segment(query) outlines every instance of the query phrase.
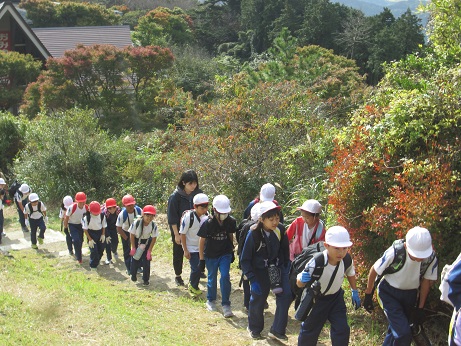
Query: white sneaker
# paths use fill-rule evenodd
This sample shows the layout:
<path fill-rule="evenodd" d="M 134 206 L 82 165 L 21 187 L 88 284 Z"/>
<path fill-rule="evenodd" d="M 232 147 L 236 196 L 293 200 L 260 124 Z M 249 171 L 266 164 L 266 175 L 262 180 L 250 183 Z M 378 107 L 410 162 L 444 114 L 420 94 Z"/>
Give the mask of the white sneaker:
<path fill-rule="evenodd" d="M 116 252 L 114 253 L 113 254 L 114 257 L 117 261 L 119 258 L 119 256 L 117 252 Z"/>
<path fill-rule="evenodd" d="M 223 309 L 223 315 L 225 318 L 229 318 L 234 316 L 234 315 L 232 311 L 230 306 L 228 305 L 226 305 L 222 307 Z"/>
<path fill-rule="evenodd" d="M 216 311 L 216 306 L 214 301 L 207 301 L 206 304 L 206 308 L 210 311 Z"/>
<path fill-rule="evenodd" d="M 107 265 L 108 265 L 112 262 L 107 259 L 105 261 L 106 266 Z"/>

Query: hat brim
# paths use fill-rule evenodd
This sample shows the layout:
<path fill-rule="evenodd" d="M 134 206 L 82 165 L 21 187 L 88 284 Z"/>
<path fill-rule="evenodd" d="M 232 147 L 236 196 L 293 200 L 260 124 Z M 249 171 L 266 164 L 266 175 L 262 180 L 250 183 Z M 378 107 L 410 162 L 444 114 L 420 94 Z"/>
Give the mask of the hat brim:
<path fill-rule="evenodd" d="M 349 247 L 350 247 L 354 244 L 350 241 L 346 242 L 329 242 L 325 241 L 325 243 L 331 246 L 336 247 L 342 248 Z"/>
<path fill-rule="evenodd" d="M 230 207 L 225 209 L 219 209 L 215 207 L 215 208 L 217 212 L 222 214 L 226 213 L 230 213 L 231 212 L 231 208 Z"/>
<path fill-rule="evenodd" d="M 413 257 L 420 259 L 424 259 L 430 257 L 433 251 L 432 246 L 429 248 L 423 251 L 416 251 L 412 250 L 408 245 L 406 247 L 409 255 L 410 255 Z"/>
<path fill-rule="evenodd" d="M 29 200 L 30 202 L 34 202 L 39 201 L 39 199 L 35 199 L 33 200 Z"/>

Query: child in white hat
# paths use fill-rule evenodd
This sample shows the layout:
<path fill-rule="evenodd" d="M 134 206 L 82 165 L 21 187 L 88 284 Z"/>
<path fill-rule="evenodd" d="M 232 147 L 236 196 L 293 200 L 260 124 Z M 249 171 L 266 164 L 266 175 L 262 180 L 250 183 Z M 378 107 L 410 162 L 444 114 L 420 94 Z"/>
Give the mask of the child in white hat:
<path fill-rule="evenodd" d="M 352 303 L 357 310 L 361 304 L 356 285 L 355 269 L 352 261 L 350 259 L 347 266 L 345 260 L 346 256 L 350 256 L 347 251 L 352 245 L 348 231 L 343 226 L 333 226 L 326 231 L 324 244 L 326 249 L 323 253 L 325 266 L 318 280 L 320 284 L 320 292 L 310 313 L 301 326 L 301 330 L 298 339 L 298 345 L 317 345 L 317 341 L 320 333 L 326 321 L 329 320 L 331 324 L 330 337 L 333 345 L 349 345 L 350 328 L 347 322 L 347 312 L 344 297 L 344 292 L 341 287 L 344 280 L 344 276 L 346 276 L 352 289 Z M 307 264 L 305 270 L 298 274 L 297 279 L 297 285 L 302 288 L 310 281 L 316 267 L 315 255 Z"/>
<path fill-rule="evenodd" d="M 46 206 L 39 200 L 39 196 L 35 193 L 31 193 L 29 196 L 29 203 L 26 204 L 24 208 L 24 213 L 25 223 L 26 227 L 30 227 L 31 233 L 31 247 L 34 249 L 38 249 L 37 242 L 37 228 L 41 230 L 38 236 L 38 243 L 41 245 L 44 241 L 44 236 L 46 229 L 46 224 L 48 220 L 46 213 Z"/>

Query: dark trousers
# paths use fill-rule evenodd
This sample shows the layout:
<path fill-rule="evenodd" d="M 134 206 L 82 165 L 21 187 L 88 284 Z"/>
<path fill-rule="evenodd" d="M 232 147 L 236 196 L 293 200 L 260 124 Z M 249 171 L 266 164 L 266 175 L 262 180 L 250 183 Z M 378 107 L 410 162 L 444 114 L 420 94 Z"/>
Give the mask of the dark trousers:
<path fill-rule="evenodd" d="M 74 250 L 75 256 L 78 261 L 82 261 L 82 254 L 83 234 L 84 234 L 83 229 L 81 224 L 73 224 L 69 223 L 68 226 L 74 248 Z"/>
<path fill-rule="evenodd" d="M 30 227 L 31 233 L 31 243 L 34 245 L 38 244 L 37 243 L 37 228 L 40 230 L 39 237 L 43 239 L 46 228 L 44 221 L 42 216 L 40 219 L 33 219 L 29 218 Z"/>
<path fill-rule="evenodd" d="M 72 238 L 70 234 L 70 232 L 68 228 L 66 229 L 64 229 L 64 231 L 66 238 L 66 242 L 69 254 L 73 254 Z"/>
<path fill-rule="evenodd" d="M 178 245 L 175 241 L 174 233 L 171 229 L 171 234 L 173 245 L 173 266 L 176 276 L 180 276 L 182 274 L 183 264 L 184 252 L 182 246 L 183 245 Z"/>
<path fill-rule="evenodd" d="M 26 228 L 25 222 L 25 218 L 23 210 L 21 210 L 18 203 L 15 198 L 15 202 L 19 218 L 19 222 L 23 230 L 24 229 Z M 21 202 L 23 207 L 23 209 L 28 202 L 28 199 L 26 199 Z"/>
<path fill-rule="evenodd" d="M 126 241 L 122 236 L 121 239 L 122 243 L 124 260 L 126 268 L 126 270 L 129 272 L 127 273 L 131 273 L 131 264 L 132 258 L 130 255 L 131 246 L 130 239 L 130 233 L 123 230 L 122 230 L 125 234 L 127 237 Z"/>
<path fill-rule="evenodd" d="M 264 328 L 264 309 L 270 290 L 270 282 L 267 268 L 263 270 L 255 270 L 256 279 L 261 287 L 262 295 L 257 295 L 252 292 L 251 293 L 249 304 L 248 321 L 249 328 L 252 332 L 261 333 Z M 288 277 L 288 269 L 284 268 L 282 271 L 282 284 L 283 292 L 276 295 L 276 309 L 273 322 L 271 329 L 280 334 L 285 334 L 288 321 L 288 312 L 292 299 L 292 295 Z"/>
<path fill-rule="evenodd" d="M 378 294 L 381 301 L 383 309 L 389 323 L 387 334 L 382 345 L 394 345 L 392 346 L 409 345 L 411 344 L 412 336 L 409 319 L 416 303 L 417 295 L 417 289 L 407 290 L 403 290 L 395 288 L 389 284 L 386 280 L 382 280 L 378 287 Z"/>
<path fill-rule="evenodd" d="M 89 263 L 91 268 L 96 268 L 99 264 L 104 252 L 105 244 L 101 243 L 100 238 L 101 240 L 102 230 L 88 230 L 88 233 L 95 243 L 94 247 L 90 249 L 90 261 Z"/>
<path fill-rule="evenodd" d="M 3 209 L 1 209 L 0 212 L 0 244 L 2 239 L 2 234 L 3 230 L 4 220 Z"/>
<path fill-rule="evenodd" d="M 133 281 L 137 281 L 137 274 L 138 268 L 142 267 L 143 269 L 143 280 L 144 282 L 148 282 L 150 278 L 150 265 L 151 261 L 148 261 L 146 256 L 151 242 L 151 239 L 149 239 L 146 244 L 146 247 L 139 260 L 135 260 L 133 257 L 131 260 L 131 280 Z M 139 243 L 137 238 L 135 241 L 136 248 L 137 248 Z"/>
<path fill-rule="evenodd" d="M 105 248 L 106 250 L 106 254 L 108 261 L 112 260 L 112 253 L 116 253 L 117 251 L 118 246 L 119 242 L 118 237 L 118 233 L 116 229 L 114 229 L 110 230 L 106 229 L 106 241 L 108 236 L 112 237 L 111 238 L 111 242 L 109 243 L 106 242 Z"/>
<path fill-rule="evenodd" d="M 346 306 L 344 300 L 344 292 L 341 288 L 337 293 L 318 298 L 309 315 L 306 320 L 302 323 L 300 333 L 298 339 L 298 346 L 316 346 L 319 335 L 326 321 L 329 320 L 331 326 L 330 335 L 332 346 L 344 346 L 349 344 L 350 328 L 347 323 Z"/>
<path fill-rule="evenodd" d="M 198 251 L 193 253 L 190 253 L 190 257 L 189 262 L 191 268 L 190 277 L 189 281 L 190 281 L 191 286 L 197 289 L 198 289 L 198 285 L 200 280 L 200 275 L 201 273 L 199 267 L 200 259 Z"/>

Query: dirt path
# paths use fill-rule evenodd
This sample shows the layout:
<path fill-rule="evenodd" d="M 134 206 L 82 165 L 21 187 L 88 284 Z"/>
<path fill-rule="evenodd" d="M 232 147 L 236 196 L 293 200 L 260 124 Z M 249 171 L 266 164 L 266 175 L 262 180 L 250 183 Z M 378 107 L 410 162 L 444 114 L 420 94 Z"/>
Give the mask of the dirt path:
<path fill-rule="evenodd" d="M 151 283 L 148 289 L 159 291 L 170 291 L 179 296 L 190 296 L 185 288 L 175 286 L 174 275 L 171 263 L 171 255 L 165 255 L 157 254 L 154 247 L 151 271 Z M 6 236 L 2 240 L 0 247 L 0 252 L 5 253 L 31 249 L 30 232 L 25 233 L 20 230 L 19 224 L 16 220 L 16 210 L 9 206 L 4 212 L 7 220 L 5 228 Z M 228 319 L 229 323 L 233 324 L 237 334 L 246 336 L 247 316 L 243 308 L 243 290 L 238 285 L 240 277 L 239 271 L 233 267 L 231 271 L 232 290 L 231 297 L 232 307 L 235 317 Z M 68 254 L 64 233 L 50 229 L 46 229 L 44 244 L 39 246 L 38 252 L 56 257 L 61 261 L 72 262 L 76 260 Z M 113 263 L 108 265 L 103 264 L 106 258 L 105 253 L 95 274 L 105 278 L 110 281 L 129 282 L 130 277 L 126 274 L 122 256 L 118 260 L 113 259 Z M 274 295 L 270 294 L 268 299 L 269 307 L 265 312 L 265 329 L 262 334 L 266 339 L 252 342 L 253 345 L 278 345 L 283 344 L 267 337 L 268 330 L 273 320 L 275 309 Z M 291 307 L 287 334 L 290 340 L 284 345 L 296 345 L 300 326 L 298 321 L 293 318 L 293 310 Z M 205 310 L 206 294 L 206 279 L 201 279 L 200 286 L 203 292 L 199 298 L 203 303 L 203 309 L 200 313 L 214 313 L 217 319 L 223 318 L 221 309 L 217 303 L 219 311 L 215 312 L 209 312 Z M 165 215 L 158 215 L 156 221 L 162 231 L 161 237 L 170 237 L 167 232 Z M 83 252 L 83 263 L 81 267 L 81 271 L 89 271 L 89 249 L 84 245 Z M 190 270 L 186 259 L 184 263 L 183 279 L 187 282 Z M 120 242 L 118 253 L 122 255 L 122 251 Z M 133 283 L 134 287 L 140 287 L 140 283 Z M 328 333 L 324 331 L 323 337 L 328 338 Z M 329 345 L 329 343 L 320 343 L 317 345 Z M 219 290 L 218 286 L 218 302 L 220 301 Z M 138 282 L 142 281 L 139 277 Z"/>

